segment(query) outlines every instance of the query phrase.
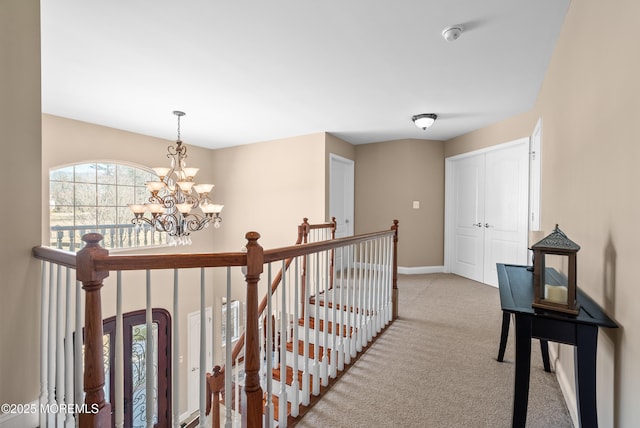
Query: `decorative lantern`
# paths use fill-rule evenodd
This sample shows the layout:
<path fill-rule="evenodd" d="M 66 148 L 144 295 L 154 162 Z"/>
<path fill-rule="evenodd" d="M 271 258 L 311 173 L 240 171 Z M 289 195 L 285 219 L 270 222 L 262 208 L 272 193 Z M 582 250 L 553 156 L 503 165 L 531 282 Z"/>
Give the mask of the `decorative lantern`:
<path fill-rule="evenodd" d="M 532 246 L 534 258 L 533 262 L 534 268 L 533 278 L 534 294 L 534 300 L 532 307 L 540 309 L 558 311 L 574 315 L 579 313 L 579 305 L 576 300 L 577 293 L 576 278 L 576 264 L 577 252 L 581 247 L 569 239 L 557 226 L 552 233 Z"/>

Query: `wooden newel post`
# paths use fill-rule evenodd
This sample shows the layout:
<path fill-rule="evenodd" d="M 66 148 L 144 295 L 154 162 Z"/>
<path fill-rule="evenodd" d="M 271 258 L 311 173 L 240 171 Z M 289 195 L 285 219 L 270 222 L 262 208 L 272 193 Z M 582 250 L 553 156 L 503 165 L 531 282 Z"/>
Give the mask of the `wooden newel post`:
<path fill-rule="evenodd" d="M 305 296 L 307 280 L 306 274 L 307 260 L 307 255 L 304 255 L 302 259 L 300 282 L 300 297 L 301 317 L 304 317 L 306 306 L 304 300 L 305 300 Z M 308 236 L 310 228 L 308 222 L 308 218 L 303 218 L 303 223 L 299 227 L 299 238 L 298 243 L 302 244 L 308 242 Z"/>
<path fill-rule="evenodd" d="M 207 398 L 206 403 L 206 415 L 208 415 L 212 412 L 211 422 L 212 420 L 211 428 L 220 428 L 220 396 L 224 386 L 225 378 L 220 366 L 216 365 L 213 369 L 213 374 L 207 373 L 206 378 L 207 381 L 206 386 L 207 391 L 206 394 Z M 230 392 L 225 394 L 225 401 L 225 405 L 230 405 L 231 401 L 232 393 Z M 230 402 L 226 402 L 227 398 Z"/>
<path fill-rule="evenodd" d="M 260 344 L 258 318 L 258 285 L 260 276 L 263 271 L 264 257 L 263 249 L 257 242 L 260 236 L 257 232 L 247 232 L 246 237 L 247 241 L 247 272 L 245 277 L 247 286 L 246 301 L 245 353 L 245 383 L 244 390 L 245 398 L 242 404 L 246 403 L 246 408 L 242 415 L 242 427 L 253 428 L 262 426 L 263 408 L 263 393 L 260 383 Z"/>
<path fill-rule="evenodd" d="M 395 219 L 390 229 L 394 231 L 393 244 L 393 271 L 392 275 L 393 291 L 392 298 L 393 302 L 392 309 L 392 319 L 398 319 L 398 286 L 397 282 L 398 268 L 398 235 L 399 221 Z"/>
<path fill-rule="evenodd" d="M 79 427 L 111 427 L 111 411 L 110 404 L 105 401 L 104 392 L 103 333 L 103 323 L 101 309 L 101 289 L 103 285 L 103 281 L 110 273 L 96 271 L 94 267 L 94 257 L 99 256 L 108 256 L 108 251 L 98 245 L 103 238 L 101 234 L 95 233 L 84 234 L 82 238 L 86 245 L 76 256 L 77 266 L 76 274 L 77 280 L 82 282 L 85 291 L 84 368 L 85 411 L 79 415 Z"/>

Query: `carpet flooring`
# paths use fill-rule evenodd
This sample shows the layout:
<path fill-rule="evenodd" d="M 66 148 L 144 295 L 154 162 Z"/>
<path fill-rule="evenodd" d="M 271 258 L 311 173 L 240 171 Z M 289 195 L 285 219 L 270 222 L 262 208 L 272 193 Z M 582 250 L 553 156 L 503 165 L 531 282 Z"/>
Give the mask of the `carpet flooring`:
<path fill-rule="evenodd" d="M 399 318 L 385 330 L 375 342 L 326 394 L 297 424 L 297 428 L 338 427 L 434 427 L 510 427 L 514 384 L 514 341 L 512 325 L 504 363 L 497 362 L 502 315 L 497 289 L 455 275 L 445 274 L 399 275 Z M 532 362 L 527 427 L 561 428 L 574 427 L 554 373 L 544 373 L 538 340 L 532 346 Z"/>

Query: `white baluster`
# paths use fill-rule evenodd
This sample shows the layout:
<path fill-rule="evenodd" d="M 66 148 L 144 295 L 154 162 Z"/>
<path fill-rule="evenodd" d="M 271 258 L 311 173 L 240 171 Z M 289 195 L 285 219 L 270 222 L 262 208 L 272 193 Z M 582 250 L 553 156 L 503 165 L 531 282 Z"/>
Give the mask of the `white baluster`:
<path fill-rule="evenodd" d="M 268 274 L 267 279 L 268 286 L 267 289 L 267 301 L 266 312 L 264 312 L 263 320 L 266 325 L 266 342 L 265 346 L 266 364 L 266 368 L 265 377 L 266 383 L 265 387 L 267 398 L 265 405 L 265 416 L 266 426 L 270 426 L 274 418 L 273 399 L 273 385 L 272 381 L 273 377 L 272 372 L 273 374 L 273 339 L 272 316 L 273 312 L 271 287 L 272 281 L 272 266 L 270 262 L 267 267 Z"/>
<path fill-rule="evenodd" d="M 369 339 L 371 327 L 370 322 L 370 307 L 369 303 L 371 291 L 371 271 L 372 267 L 370 258 L 371 256 L 370 245 L 370 241 L 366 241 L 364 244 L 365 249 L 364 262 L 363 298 L 363 321 L 364 329 L 363 334 L 361 337 L 361 344 L 364 349 Z"/>
<path fill-rule="evenodd" d="M 291 414 L 293 417 L 297 417 L 299 413 L 299 392 L 300 388 L 298 379 L 299 361 L 297 350 L 299 337 L 298 333 L 299 307 L 300 307 L 299 300 L 299 262 L 298 258 L 295 258 L 294 263 L 294 276 L 295 280 L 293 285 L 294 289 L 293 296 L 293 312 L 292 349 L 294 354 L 292 367 L 293 371 L 293 376 L 291 388 L 292 392 L 291 407 Z"/>
<path fill-rule="evenodd" d="M 331 320 L 332 324 L 330 346 L 331 351 L 329 355 L 329 377 L 334 378 L 337 376 L 337 347 L 336 345 L 337 339 L 336 335 L 339 327 L 337 317 L 337 305 L 338 301 L 335 294 L 341 291 L 337 285 L 337 277 L 335 267 L 335 250 L 332 250 L 333 258 L 333 264 L 329 263 L 328 267 L 329 271 L 329 277 L 332 278 L 331 303 Z"/>
<path fill-rule="evenodd" d="M 240 371 L 239 364 L 240 364 L 238 360 L 236 359 L 234 367 L 235 367 L 235 371 L 236 375 L 235 376 L 236 380 L 235 387 L 234 393 L 235 391 L 235 401 L 236 405 L 235 410 L 237 415 L 241 414 L 240 398 L 241 386 L 239 381 Z"/>
<path fill-rule="evenodd" d="M 357 268 L 357 278 L 356 297 L 354 297 L 354 302 L 356 310 L 356 320 L 355 324 L 357 328 L 355 338 L 355 351 L 354 358 L 362 349 L 362 337 L 364 332 L 363 301 L 363 275 L 364 255 L 363 244 L 359 243 L 359 262 Z"/>
<path fill-rule="evenodd" d="M 386 311 L 387 309 L 386 324 L 388 324 L 392 320 L 393 314 L 393 240 L 390 236 L 387 240 L 387 282 L 386 280 L 387 289 L 385 297 L 386 299 Z"/>
<path fill-rule="evenodd" d="M 56 372 L 55 368 L 56 342 L 56 331 L 55 316 L 56 312 L 55 308 L 56 300 L 56 289 L 54 277 L 54 264 L 50 262 L 49 283 L 49 302 L 48 325 L 48 366 L 47 370 L 48 376 L 48 395 L 49 405 L 52 406 L 56 404 L 55 389 L 55 376 Z M 55 415 L 52 413 L 47 413 L 47 426 L 55 427 Z"/>
<path fill-rule="evenodd" d="M 375 290 L 373 302 L 373 308 L 375 316 L 374 320 L 373 329 L 373 335 L 376 336 L 382 331 L 382 327 L 380 324 L 380 297 L 381 291 L 380 286 L 381 270 L 385 267 L 382 263 L 381 257 L 380 240 L 376 239 L 374 242 L 374 247 L 376 251 L 376 271 L 374 284 Z"/>
<path fill-rule="evenodd" d="M 64 351 L 65 373 L 65 402 L 68 406 L 74 404 L 73 377 L 73 358 L 72 321 L 72 301 L 71 303 L 72 290 L 71 269 L 67 268 L 66 273 L 65 312 L 65 334 Z M 68 428 L 75 426 L 75 420 L 73 412 L 66 412 L 65 427 Z"/>
<path fill-rule="evenodd" d="M 385 267 L 384 262 L 384 250 L 383 243 L 382 239 L 378 239 L 376 242 L 378 253 L 378 267 L 376 270 L 376 321 L 377 319 L 376 328 L 376 334 L 378 334 L 382 331 L 383 323 L 383 313 L 382 299 L 383 293 L 384 271 Z"/>
<path fill-rule="evenodd" d="M 83 390 L 84 386 L 83 381 L 83 349 L 82 332 L 84 323 L 83 320 L 83 314 L 82 283 L 76 280 L 75 315 L 74 365 L 74 374 L 75 380 L 74 385 L 75 403 L 79 404 L 83 404 Z"/>
<path fill-rule="evenodd" d="M 145 361 L 146 365 L 145 370 L 146 392 L 146 424 L 147 428 L 153 428 L 154 410 L 154 381 L 155 377 L 154 366 L 154 358 L 153 327 L 151 288 L 151 271 L 147 269 L 146 274 L 146 342 Z"/>
<path fill-rule="evenodd" d="M 199 426 L 204 428 L 206 425 L 206 351 L 206 328 L 207 324 L 205 302 L 205 269 L 201 267 L 200 284 L 200 345 L 199 368 Z"/>
<path fill-rule="evenodd" d="M 377 321 L 378 317 L 378 309 L 377 305 L 378 299 L 378 285 L 379 271 L 381 267 L 378 257 L 378 252 L 377 239 L 371 242 L 372 248 L 372 265 L 373 269 L 372 274 L 372 289 L 370 303 L 371 301 L 371 321 L 370 340 L 377 335 L 378 331 Z"/>
<path fill-rule="evenodd" d="M 117 271 L 116 298 L 116 320 L 115 343 L 115 369 L 115 423 L 116 427 L 121 428 L 124 426 L 124 349 L 123 322 L 122 297 L 122 271 Z"/>
<path fill-rule="evenodd" d="M 310 303 L 309 305 L 310 295 L 309 266 L 309 257 L 305 255 L 303 260 L 305 272 L 305 286 L 303 300 L 303 311 L 304 315 L 303 326 L 303 370 L 301 403 L 307 406 L 310 402 L 310 395 L 311 391 L 310 384 L 309 348 L 309 315 Z M 298 343 L 294 343 L 293 350 L 294 358 L 299 358 L 299 347 Z"/>
<path fill-rule="evenodd" d="M 282 266 L 281 287 L 281 309 L 280 362 L 280 390 L 278 398 L 279 400 L 279 419 L 278 423 L 279 427 L 286 428 L 287 424 L 287 399 L 286 381 L 287 375 L 286 354 L 287 332 L 288 328 L 287 323 L 288 318 L 287 313 L 286 279 L 285 268 L 286 268 L 284 260 Z"/>
<path fill-rule="evenodd" d="M 173 426 L 175 428 L 180 428 L 180 395 L 179 391 L 180 381 L 180 366 L 179 362 L 180 354 L 180 326 L 179 322 L 180 318 L 179 306 L 180 308 L 179 295 L 179 270 L 174 268 L 173 310 L 172 323 L 173 338 L 172 345 L 173 349 L 172 368 L 172 404 Z"/>
<path fill-rule="evenodd" d="M 41 267 L 41 314 L 40 337 L 40 391 L 39 404 L 42 405 L 46 404 L 48 400 L 48 331 L 47 326 L 49 302 L 49 296 L 47 284 L 47 268 L 50 263 L 42 260 Z M 43 413 L 39 413 L 39 427 L 46 427 L 46 415 Z"/>
<path fill-rule="evenodd" d="M 314 265 L 315 271 L 315 284 L 314 291 L 315 289 L 314 320 L 314 347 L 313 364 L 311 369 L 312 381 L 312 393 L 317 396 L 320 392 L 320 375 L 319 352 L 320 347 L 319 344 L 319 326 L 320 322 L 319 317 L 320 311 L 319 307 L 320 297 L 319 293 L 320 291 L 320 266 L 319 253 L 315 253 L 316 256 Z"/>
<path fill-rule="evenodd" d="M 64 328 L 65 324 L 63 318 L 63 305 L 64 299 L 62 275 L 62 265 L 57 265 L 57 279 L 56 284 L 57 292 L 56 315 L 56 388 L 56 404 L 64 404 L 65 390 L 65 382 L 64 371 L 65 367 L 64 356 Z M 59 411 L 55 414 L 56 424 L 57 428 L 64 425 L 64 412 Z"/>
<path fill-rule="evenodd" d="M 340 312 L 334 311 L 334 321 L 337 325 L 333 332 L 337 332 L 334 336 L 334 341 L 337 340 L 335 344 L 337 351 L 337 364 L 336 369 L 340 371 L 344 371 L 344 335 L 349 333 L 345 333 L 345 325 L 344 318 L 345 310 L 344 301 L 345 283 L 344 279 L 345 275 L 344 266 L 344 247 L 339 247 L 340 257 L 340 263 L 339 270 L 340 274 L 339 297 L 338 301 L 339 311 Z M 334 290 L 336 289 L 337 277 L 334 280 Z M 334 373 L 333 376 L 336 377 L 338 373 Z M 338 314 L 339 316 L 339 323 L 338 320 Z"/>
<path fill-rule="evenodd" d="M 329 261 L 329 251 L 324 251 L 324 262 L 322 266 L 322 271 L 324 278 L 323 294 L 324 298 L 323 313 L 324 311 L 323 320 L 322 343 L 324 348 L 321 367 L 321 383 L 323 387 L 328 385 L 329 370 L 328 366 L 329 354 L 329 342 L 328 337 L 329 321 L 329 308 L 330 304 L 329 291 L 329 277 L 328 273 Z M 317 324 L 321 324 L 319 320 Z M 319 346 L 317 342 L 315 346 Z"/>
<path fill-rule="evenodd" d="M 231 279 L 231 268 L 227 266 L 226 289 L 226 300 L 227 304 L 226 317 L 225 351 L 225 391 L 232 391 L 233 388 L 232 383 L 233 368 L 232 353 L 232 338 L 231 329 L 232 321 L 231 300 L 232 296 L 231 292 L 232 288 Z M 225 398 L 225 427 L 230 428 L 232 425 L 232 403 Z M 238 378 L 236 375 L 236 383 L 239 383 Z M 212 331 L 216 331 L 213 327 Z M 226 368 L 231 368 L 228 371 Z"/>
<path fill-rule="evenodd" d="M 344 346 L 345 364 L 350 364 L 351 360 L 351 352 L 353 341 L 352 336 L 355 329 L 353 325 L 353 291 L 354 287 L 353 280 L 353 253 L 354 245 L 350 244 L 347 248 L 346 284 L 346 300 L 343 314 L 346 318 L 346 336 L 344 340 Z"/>

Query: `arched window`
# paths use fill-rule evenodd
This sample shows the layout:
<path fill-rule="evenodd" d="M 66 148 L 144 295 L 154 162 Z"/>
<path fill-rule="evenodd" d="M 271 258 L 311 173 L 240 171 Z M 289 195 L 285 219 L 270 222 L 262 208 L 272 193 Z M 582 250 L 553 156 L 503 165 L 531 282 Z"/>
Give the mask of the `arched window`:
<path fill-rule="evenodd" d="M 155 232 L 151 227 L 134 227 L 131 221 L 133 216 L 127 204 L 141 204 L 145 202 L 147 191 L 145 182 L 159 180 L 152 171 L 129 165 L 111 162 L 92 162 L 72 165 L 50 170 L 50 225 L 51 231 L 50 246 L 77 252 L 82 246 L 81 236 L 90 232 L 100 232 L 104 237 L 103 246 L 110 249 L 125 248 L 166 244 L 166 233 Z"/>

